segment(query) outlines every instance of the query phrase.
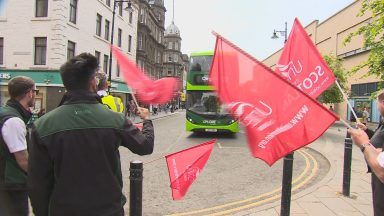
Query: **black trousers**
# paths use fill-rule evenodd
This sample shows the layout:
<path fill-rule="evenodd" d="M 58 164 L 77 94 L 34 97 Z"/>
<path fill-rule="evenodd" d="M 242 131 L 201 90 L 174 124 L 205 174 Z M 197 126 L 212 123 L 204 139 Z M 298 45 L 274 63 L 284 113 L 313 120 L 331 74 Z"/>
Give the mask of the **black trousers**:
<path fill-rule="evenodd" d="M 374 212 L 374 216 L 384 216 L 384 185 L 377 177 L 373 172 L 372 175 L 372 183 L 371 181 L 372 187 L 373 202 Z"/>
<path fill-rule="evenodd" d="M 27 191 L 12 191 L 0 190 L 0 216 L 28 216 L 29 209 L 28 204 L 28 196 Z"/>

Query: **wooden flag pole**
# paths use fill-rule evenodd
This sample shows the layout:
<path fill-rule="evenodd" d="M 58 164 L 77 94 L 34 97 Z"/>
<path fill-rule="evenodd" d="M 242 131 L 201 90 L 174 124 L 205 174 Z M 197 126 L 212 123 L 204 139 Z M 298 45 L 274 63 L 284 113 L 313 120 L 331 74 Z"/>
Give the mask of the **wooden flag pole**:
<path fill-rule="evenodd" d="M 344 98 L 344 100 L 346 100 L 348 105 L 351 110 L 351 111 L 355 118 L 357 123 L 361 123 L 356 114 L 355 111 L 350 103 L 348 98 L 346 94 L 345 94 L 338 81 L 337 79 L 336 82 L 335 82 L 338 87 Z"/>
<path fill-rule="evenodd" d="M 134 94 L 132 93 L 131 92 L 132 97 L 137 108 L 139 108 L 139 106 L 136 98 Z"/>

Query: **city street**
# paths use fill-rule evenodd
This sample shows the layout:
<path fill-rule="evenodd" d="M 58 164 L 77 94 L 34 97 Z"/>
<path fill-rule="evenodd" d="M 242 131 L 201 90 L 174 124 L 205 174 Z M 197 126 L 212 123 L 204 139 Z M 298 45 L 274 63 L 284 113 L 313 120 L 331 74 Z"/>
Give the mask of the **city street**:
<path fill-rule="evenodd" d="M 248 149 L 245 134 L 241 131 L 237 135 L 212 134 L 195 135 L 185 131 L 185 112 L 181 111 L 172 115 L 154 120 L 155 134 L 155 150 L 152 155 L 143 157 L 134 155 L 124 148 L 120 148 L 125 187 L 124 194 L 129 195 L 129 161 L 138 159 L 144 161 L 143 204 L 143 215 L 163 215 L 185 213 L 189 215 L 215 214 L 219 215 L 236 212 L 280 200 L 283 161 L 280 160 L 270 168 L 261 160 L 252 157 Z M 192 185 L 184 199 L 180 201 L 173 201 L 172 199 L 166 163 L 162 156 L 187 148 L 212 139 L 218 137 L 218 141 L 206 166 L 196 181 Z M 316 152 L 307 148 L 303 148 L 295 153 L 293 180 L 293 193 L 297 193 L 321 180 L 327 173 L 329 169 L 329 162 Z M 338 139 L 343 140 L 343 136 L 337 136 L 330 139 Z M 129 212 L 129 204 L 125 204 L 125 210 Z"/>

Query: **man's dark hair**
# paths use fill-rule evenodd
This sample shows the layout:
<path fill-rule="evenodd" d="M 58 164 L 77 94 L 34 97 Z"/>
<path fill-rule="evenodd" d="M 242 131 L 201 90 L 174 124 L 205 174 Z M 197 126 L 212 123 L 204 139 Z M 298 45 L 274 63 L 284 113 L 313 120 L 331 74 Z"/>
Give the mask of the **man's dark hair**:
<path fill-rule="evenodd" d="M 31 78 L 24 76 L 17 76 L 13 78 L 8 82 L 8 90 L 9 94 L 12 99 L 17 99 L 23 96 L 29 91 L 34 89 L 35 83 Z"/>
<path fill-rule="evenodd" d="M 89 90 L 89 82 L 94 76 L 98 68 L 99 63 L 96 57 L 88 53 L 83 53 L 76 56 L 67 61 L 66 63 L 61 66 L 60 71 L 63 83 L 67 90 Z"/>

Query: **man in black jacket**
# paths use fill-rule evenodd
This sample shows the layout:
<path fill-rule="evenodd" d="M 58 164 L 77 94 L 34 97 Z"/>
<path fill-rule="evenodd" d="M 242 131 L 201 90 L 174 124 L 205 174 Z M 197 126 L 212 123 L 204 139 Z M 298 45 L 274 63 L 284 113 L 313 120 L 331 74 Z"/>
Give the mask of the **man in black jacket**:
<path fill-rule="evenodd" d="M 356 145 L 360 147 L 360 148 L 363 153 L 368 165 L 368 171 L 372 173 L 371 181 L 372 189 L 373 200 L 374 214 L 376 216 L 384 216 L 384 155 L 383 151 L 384 143 L 384 126 L 382 121 L 378 124 L 378 128 L 374 131 L 369 130 L 364 124 L 358 122 L 358 127 L 361 129 L 350 129 L 349 132 Z M 377 95 L 377 107 L 380 114 L 384 117 L 384 91 L 383 91 Z"/>
<path fill-rule="evenodd" d="M 147 109 L 139 108 L 140 116 L 144 121 L 142 131 L 138 130 L 135 126 L 120 113 L 113 112 L 101 103 L 100 98 L 96 93 L 98 80 L 95 76 L 99 64 L 96 58 L 90 54 L 83 53 L 71 59 L 60 68 L 63 83 L 67 90 L 60 106 L 37 120 L 32 129 L 32 136 L 29 161 L 28 180 L 33 211 L 36 216 L 44 216 L 48 215 L 61 216 L 91 215 L 96 216 L 120 216 L 124 214 L 123 207 L 125 203 L 125 198 L 121 191 L 123 186 L 120 160 L 118 148 L 122 146 L 126 147 L 134 153 L 141 155 L 151 154 L 153 152 L 154 134 L 152 123 L 149 119 L 149 113 Z"/>

